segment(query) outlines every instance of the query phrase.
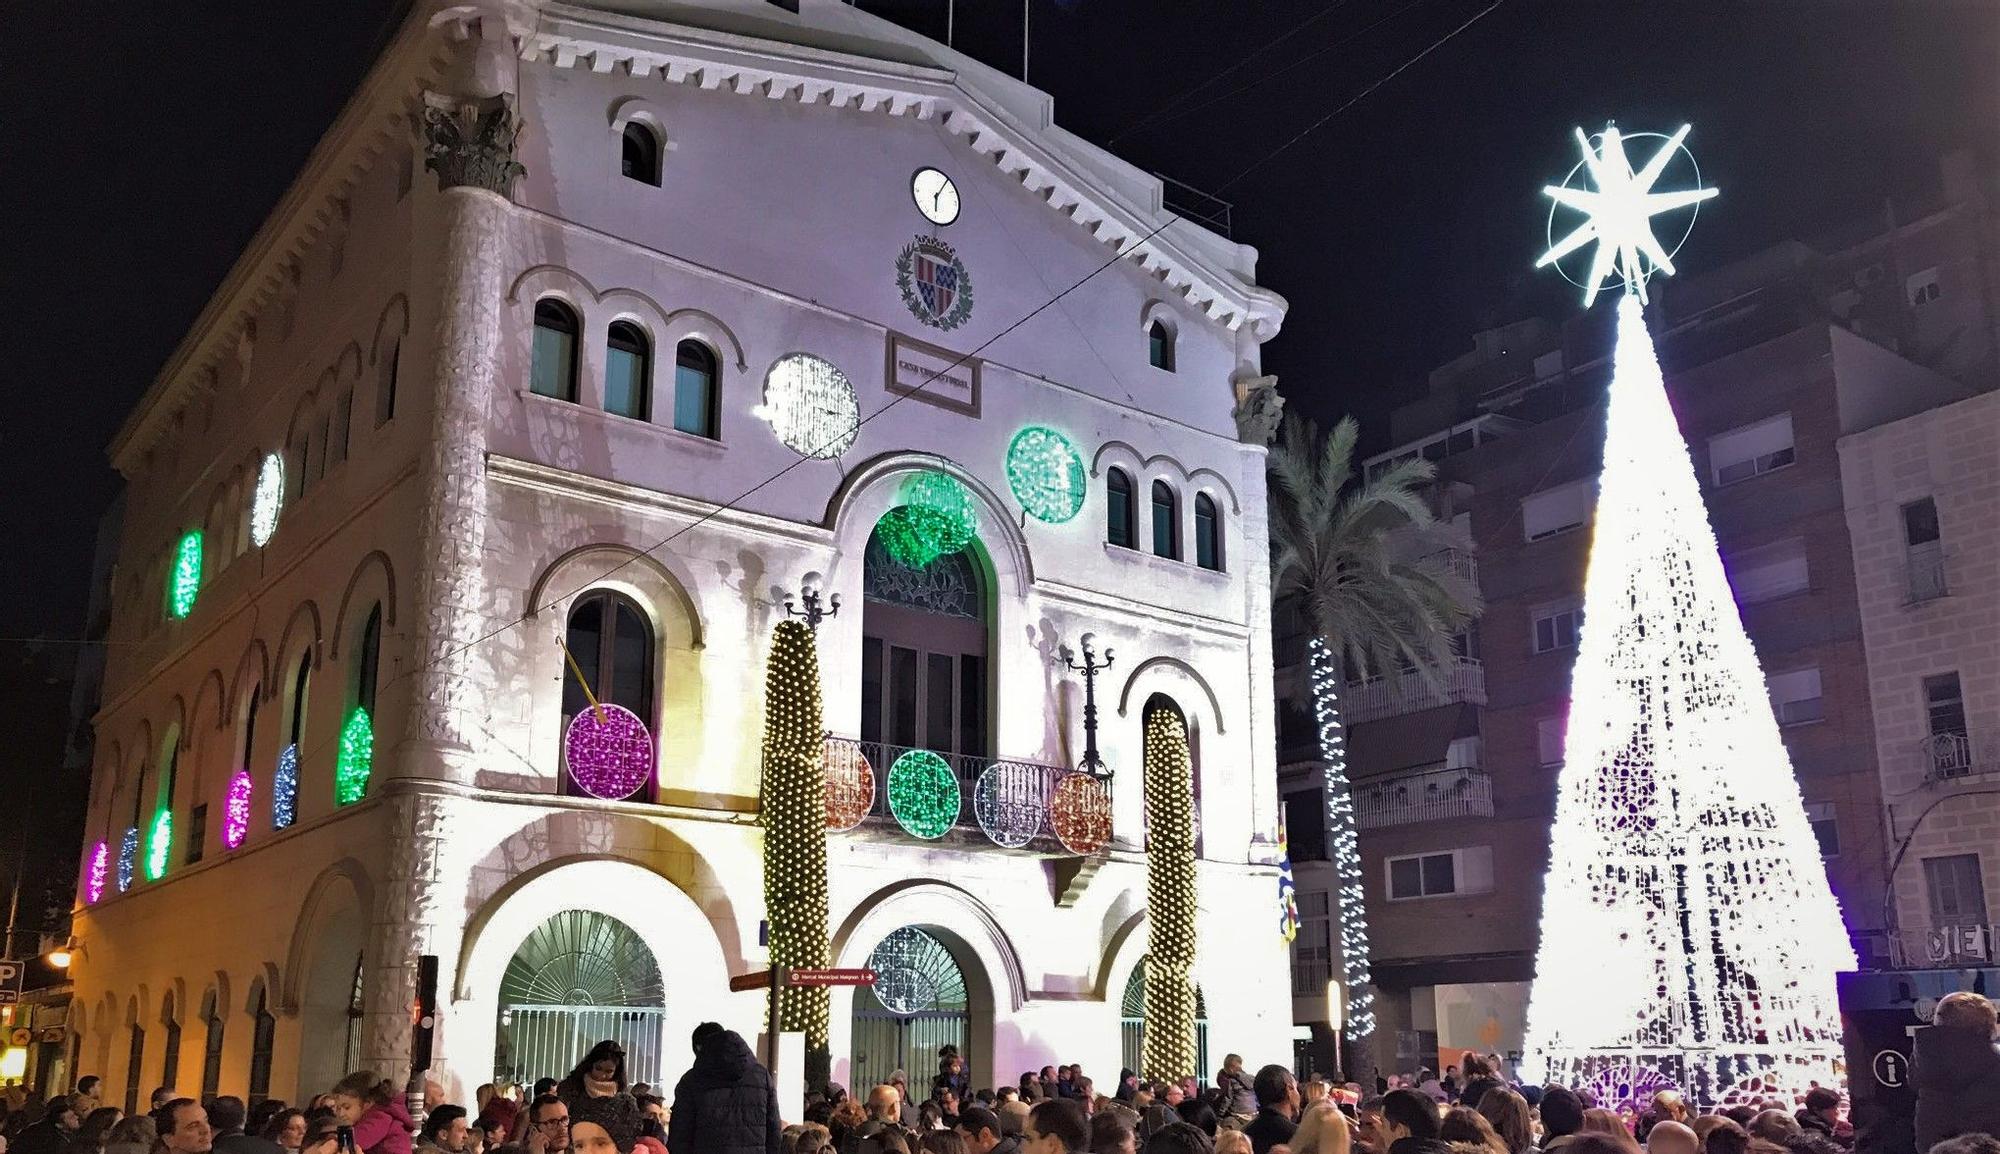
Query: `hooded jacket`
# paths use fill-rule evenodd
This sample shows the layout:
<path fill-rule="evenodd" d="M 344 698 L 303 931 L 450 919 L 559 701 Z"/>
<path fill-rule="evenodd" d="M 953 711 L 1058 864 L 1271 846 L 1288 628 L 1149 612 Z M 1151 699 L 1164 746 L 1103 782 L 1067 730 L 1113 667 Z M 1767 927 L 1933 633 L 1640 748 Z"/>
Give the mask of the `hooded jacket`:
<path fill-rule="evenodd" d="M 371 1106 L 353 1126 L 353 1136 L 356 1149 L 364 1154 L 412 1154 L 411 1134 L 416 1128 L 402 1103 L 392 1100 L 384 1104 Z"/>
<path fill-rule="evenodd" d="M 1922 1152 L 1951 1137 L 1970 1134 L 2000 1135 L 2000 1051 L 1977 1031 L 1938 1025 L 1916 1033 L 1913 1060 L 1916 1094 L 1915 1129 L 1916 1149 Z"/>
<path fill-rule="evenodd" d="M 693 1064 L 676 1084 L 667 1145 L 672 1154 L 781 1154 L 782 1130 L 775 1086 L 769 1072 L 757 1062 L 745 1040 L 734 1031 L 724 1031 L 709 1038 L 701 1048 Z"/>

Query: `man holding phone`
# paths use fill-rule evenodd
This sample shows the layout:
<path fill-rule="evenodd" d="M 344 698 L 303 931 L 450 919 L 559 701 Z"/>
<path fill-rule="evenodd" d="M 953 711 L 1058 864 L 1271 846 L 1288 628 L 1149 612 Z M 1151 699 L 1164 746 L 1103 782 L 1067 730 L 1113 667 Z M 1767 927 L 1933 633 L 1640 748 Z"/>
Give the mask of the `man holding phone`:
<path fill-rule="evenodd" d="M 570 1116 L 566 1104 L 554 1094 L 544 1094 L 535 1098 L 529 1106 L 528 1124 L 523 1143 L 527 1154 L 559 1154 L 570 1149 Z"/>

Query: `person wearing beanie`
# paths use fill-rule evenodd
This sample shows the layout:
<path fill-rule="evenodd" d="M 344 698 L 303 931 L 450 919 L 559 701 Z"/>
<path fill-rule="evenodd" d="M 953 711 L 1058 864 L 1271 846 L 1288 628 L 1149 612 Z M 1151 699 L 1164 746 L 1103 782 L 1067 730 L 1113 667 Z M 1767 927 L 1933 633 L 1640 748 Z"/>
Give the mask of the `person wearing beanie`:
<path fill-rule="evenodd" d="M 1575 1092 L 1562 1086 L 1548 1086 L 1543 1092 L 1539 1108 L 1544 1134 L 1542 1148 L 1545 1153 L 1553 1152 L 1583 1129 L 1585 1105 Z"/>

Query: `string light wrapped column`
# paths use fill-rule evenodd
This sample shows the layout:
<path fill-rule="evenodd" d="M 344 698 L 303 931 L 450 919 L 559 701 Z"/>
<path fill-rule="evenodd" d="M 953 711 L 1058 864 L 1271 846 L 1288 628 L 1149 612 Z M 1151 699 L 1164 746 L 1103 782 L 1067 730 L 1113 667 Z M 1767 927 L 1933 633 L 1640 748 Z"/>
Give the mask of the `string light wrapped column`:
<path fill-rule="evenodd" d="M 1339 714 L 1337 692 L 1339 672 L 1330 644 L 1315 636 L 1308 641 L 1308 681 L 1313 707 L 1321 762 L 1324 768 L 1329 846 L 1334 872 L 1341 947 L 1342 975 L 1347 997 L 1345 1017 L 1349 1039 L 1358 1042 L 1372 1035 L 1375 1025 L 1370 970 L 1370 947 L 1352 787 L 1346 771 L 1343 727 Z"/>
<path fill-rule="evenodd" d="M 1196 996 L 1193 970 L 1197 956 L 1197 884 L 1190 747 L 1184 720 L 1170 708 L 1152 708 L 1146 715 L 1144 737 L 1144 789 L 1148 815 L 1148 876 L 1147 887 L 1149 944 L 1145 967 L 1145 1013 L 1142 1072 L 1147 1079 L 1176 1080 L 1196 1073 Z"/>
<path fill-rule="evenodd" d="M 776 625 L 767 667 L 765 728 L 763 749 L 761 822 L 764 828 L 764 888 L 771 964 L 783 967 L 823 968 L 829 965 L 826 824 L 825 741 L 815 637 L 804 621 L 788 620 Z M 808 1084 L 825 1081 L 831 999 L 826 987 L 786 987 L 781 993 L 778 1029 L 804 1033 L 808 1054 Z"/>

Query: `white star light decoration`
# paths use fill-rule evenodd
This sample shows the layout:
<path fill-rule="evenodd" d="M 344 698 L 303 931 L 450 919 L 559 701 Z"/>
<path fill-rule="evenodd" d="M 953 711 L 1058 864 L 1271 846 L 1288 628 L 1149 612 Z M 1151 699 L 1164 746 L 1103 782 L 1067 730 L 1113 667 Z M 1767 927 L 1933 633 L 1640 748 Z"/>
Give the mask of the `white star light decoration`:
<path fill-rule="evenodd" d="M 1673 275 L 1672 255 L 1652 233 L 1652 216 L 1699 203 L 1717 195 L 1713 187 L 1671 192 L 1651 191 L 1691 128 L 1685 125 L 1669 137 L 1642 169 L 1635 173 L 1626 156 L 1623 135 L 1611 125 L 1599 137 L 1602 146 L 1596 148 L 1580 128 L 1574 131 L 1594 190 L 1551 185 L 1542 190 L 1558 204 L 1583 212 L 1589 218 L 1547 251 L 1535 267 L 1550 265 L 1594 240 L 1597 245 L 1585 283 L 1585 308 L 1589 307 L 1607 280 L 1621 280 L 1627 291 L 1646 304 L 1645 280 L 1655 271 Z"/>

